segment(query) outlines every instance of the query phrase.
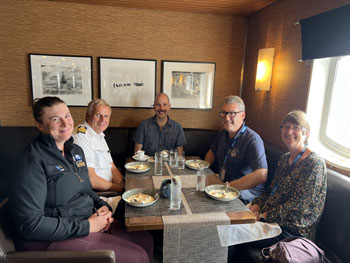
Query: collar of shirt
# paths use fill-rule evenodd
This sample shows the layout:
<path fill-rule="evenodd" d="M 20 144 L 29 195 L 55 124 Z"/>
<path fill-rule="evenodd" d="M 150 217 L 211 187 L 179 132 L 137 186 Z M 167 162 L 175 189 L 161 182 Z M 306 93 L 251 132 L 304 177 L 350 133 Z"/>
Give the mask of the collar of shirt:
<path fill-rule="evenodd" d="M 167 116 L 167 121 L 165 125 L 163 127 L 169 126 L 170 127 L 174 126 L 173 125 L 173 121 L 169 118 L 171 117 Z M 156 115 L 154 115 L 153 120 L 154 123 L 158 126 L 159 126 L 157 122 Z"/>
<path fill-rule="evenodd" d="M 87 133 L 89 133 L 89 135 L 100 139 L 105 137 L 105 134 L 102 132 L 99 134 L 96 133 L 86 121 L 85 120 L 83 124 L 86 128 L 87 126 Z"/>

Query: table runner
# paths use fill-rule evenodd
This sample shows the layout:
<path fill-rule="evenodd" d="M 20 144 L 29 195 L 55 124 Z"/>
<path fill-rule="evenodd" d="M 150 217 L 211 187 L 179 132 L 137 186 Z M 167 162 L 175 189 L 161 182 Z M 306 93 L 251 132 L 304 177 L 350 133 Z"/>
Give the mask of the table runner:
<path fill-rule="evenodd" d="M 163 263 L 184 262 L 227 262 L 227 247 L 222 247 L 220 241 L 216 225 L 227 225 L 231 223 L 228 217 L 225 213 L 211 213 L 209 214 L 196 214 L 173 216 L 163 216 L 164 227 L 163 246 Z"/>

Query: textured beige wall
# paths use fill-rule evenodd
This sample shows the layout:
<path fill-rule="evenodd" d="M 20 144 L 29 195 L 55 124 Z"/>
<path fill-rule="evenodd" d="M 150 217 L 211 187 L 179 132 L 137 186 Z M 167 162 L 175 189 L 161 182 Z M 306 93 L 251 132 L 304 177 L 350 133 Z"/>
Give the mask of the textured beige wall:
<path fill-rule="evenodd" d="M 97 5 L 78 4 L 40 0 L 0 0 L 0 121 L 2 126 L 30 126 L 34 125 L 31 114 L 31 89 L 29 73 L 28 53 L 93 56 L 93 90 L 94 98 L 98 98 L 98 70 L 97 57 L 105 57 L 157 59 L 157 93 L 161 89 L 161 60 L 195 61 L 212 62 L 216 63 L 214 106 L 213 110 L 185 110 L 173 109 L 169 115 L 182 123 L 183 127 L 192 128 L 198 128 L 219 129 L 221 124 L 217 115 L 224 97 L 231 94 L 239 94 L 240 88 L 241 67 L 243 59 L 246 31 L 246 18 L 237 16 L 201 14 L 121 8 Z M 111 126 L 118 127 L 136 127 L 140 121 L 153 115 L 153 111 L 145 109 L 127 109 L 113 108 Z M 76 123 L 84 119 L 85 107 L 70 107 Z"/>
<path fill-rule="evenodd" d="M 301 30 L 300 25 L 294 25 L 294 23 L 300 20 L 350 3 L 349 0 L 332 1 L 328 0 L 280 0 L 248 18 L 248 23 L 247 44 L 244 71 L 243 92 L 242 96 L 246 103 L 247 123 L 263 137 L 263 139 L 273 144 L 282 146 L 279 128 L 280 123 L 285 114 L 292 110 L 297 109 L 305 110 L 307 104 L 308 90 L 311 73 L 312 65 L 311 61 L 297 62 L 301 57 Z M 262 48 L 275 48 L 275 55 L 272 78 L 272 87 L 270 91 L 254 91 L 258 52 Z"/>

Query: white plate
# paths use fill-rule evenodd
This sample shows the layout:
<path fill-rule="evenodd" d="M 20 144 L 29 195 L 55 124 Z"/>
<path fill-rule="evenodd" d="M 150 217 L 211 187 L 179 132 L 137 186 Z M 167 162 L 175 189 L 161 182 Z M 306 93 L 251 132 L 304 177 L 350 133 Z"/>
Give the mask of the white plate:
<path fill-rule="evenodd" d="M 209 167 L 210 165 L 210 163 L 206 161 L 202 160 L 187 160 L 185 163 L 185 165 L 189 168 L 194 170 L 198 170 L 200 168 L 204 169 Z"/>
<path fill-rule="evenodd" d="M 137 157 L 135 154 L 132 158 L 137 161 L 146 161 L 150 158 L 149 157 L 148 155 L 144 155 L 144 157 L 142 159 L 138 157 Z"/>
<path fill-rule="evenodd" d="M 205 188 L 205 193 L 211 198 L 220 201 L 226 202 L 231 201 L 235 199 L 240 195 L 240 191 L 233 187 L 230 187 L 230 185 L 227 189 L 228 192 L 235 192 L 236 194 L 236 196 L 232 198 L 221 198 L 214 196 L 208 193 L 212 190 L 224 191 L 225 189 L 225 185 L 210 185 Z"/>
<path fill-rule="evenodd" d="M 134 189 L 127 191 L 123 193 L 122 198 L 127 204 L 136 207 L 146 207 L 151 205 L 158 201 L 159 197 L 159 193 L 154 189 L 144 189 L 140 188 L 138 189 Z M 151 195 L 154 199 L 152 202 L 144 204 L 134 203 L 128 202 L 127 200 L 130 196 L 140 193 Z"/>
<path fill-rule="evenodd" d="M 149 164 L 145 162 L 132 162 L 125 164 L 125 166 L 124 166 L 129 172 L 136 173 L 142 173 L 146 172 L 150 170 L 150 164 Z"/>

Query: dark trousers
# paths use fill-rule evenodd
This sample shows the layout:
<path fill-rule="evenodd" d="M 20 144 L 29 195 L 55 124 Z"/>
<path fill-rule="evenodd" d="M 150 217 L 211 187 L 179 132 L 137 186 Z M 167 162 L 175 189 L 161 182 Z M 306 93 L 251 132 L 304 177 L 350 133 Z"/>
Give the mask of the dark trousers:
<path fill-rule="evenodd" d="M 47 242 L 26 242 L 21 244 L 21 250 L 34 251 L 73 251 L 96 250 L 112 250 L 115 252 L 116 262 L 127 262 L 125 263 L 133 262 L 148 263 L 152 261 L 153 255 L 153 239 L 151 234 L 147 231 L 133 232 L 126 232 L 122 224 L 116 221 L 115 221 L 107 232 L 90 233 L 88 236 L 83 237 L 71 238 L 63 241 Z"/>

